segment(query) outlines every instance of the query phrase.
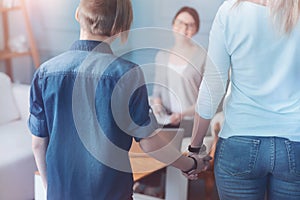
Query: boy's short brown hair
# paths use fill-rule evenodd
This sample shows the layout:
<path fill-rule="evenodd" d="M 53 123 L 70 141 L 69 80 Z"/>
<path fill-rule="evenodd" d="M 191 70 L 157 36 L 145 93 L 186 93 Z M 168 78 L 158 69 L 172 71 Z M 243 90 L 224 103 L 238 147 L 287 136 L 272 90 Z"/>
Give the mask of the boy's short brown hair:
<path fill-rule="evenodd" d="M 132 5 L 130 0 L 81 0 L 78 9 L 78 18 L 81 28 L 90 33 L 94 35 L 112 36 L 121 32 L 129 30 L 133 19 Z"/>

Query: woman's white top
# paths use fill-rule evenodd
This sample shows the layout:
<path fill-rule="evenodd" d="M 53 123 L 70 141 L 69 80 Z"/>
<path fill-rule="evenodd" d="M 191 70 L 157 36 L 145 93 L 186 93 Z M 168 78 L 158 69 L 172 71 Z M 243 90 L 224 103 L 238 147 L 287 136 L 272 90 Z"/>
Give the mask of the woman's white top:
<path fill-rule="evenodd" d="M 229 71 L 231 69 L 230 85 L 224 103 L 225 122 L 222 130 L 220 136 L 224 138 L 237 135 L 244 136 L 273 136 L 284 137 L 296 141 L 300 141 L 300 22 L 290 34 L 280 34 L 269 18 L 269 11 L 267 7 L 246 1 L 242 2 L 237 6 L 234 5 L 237 0 L 229 0 L 224 2 L 217 12 L 210 34 L 209 43 L 208 56 L 211 60 L 207 60 L 203 79 L 200 88 L 196 110 L 201 117 L 208 119 L 212 118 L 222 97 L 225 92 Z"/>
<path fill-rule="evenodd" d="M 169 92 L 170 110 L 173 113 L 182 113 L 183 111 L 181 105 L 180 101 L 179 103 L 179 98 L 173 92 Z M 179 77 L 185 77 L 185 73 L 184 75 L 185 70 L 187 67 L 187 65 L 176 65 L 169 62 L 168 67 L 169 65 L 170 70 L 174 71 L 175 73 L 179 75 Z M 173 78 L 169 77 L 168 79 L 169 81 L 169 85 L 177 85 L 177 88 L 180 87 L 179 89 L 181 90 L 185 90 L 186 88 L 182 87 L 185 85 L 178 84 L 180 80 L 181 79 L 177 80 Z M 172 76 L 172 74 L 168 74 L 171 76 Z M 193 101 L 196 102 L 196 99 Z M 185 109 L 187 109 L 186 107 Z M 174 83 L 171 83 L 172 82 Z"/>
<path fill-rule="evenodd" d="M 201 49 L 198 50 L 192 58 L 188 64 L 184 65 L 176 65 L 169 63 L 169 58 L 172 52 L 162 50 L 157 53 L 155 61 L 156 65 L 155 72 L 155 83 L 153 88 L 153 92 L 152 96 L 155 98 L 160 98 L 164 107 L 168 113 L 172 113 L 176 112 L 181 113 L 187 110 L 197 102 L 198 92 L 202 78 L 203 74 L 203 70 L 206 56 L 205 52 Z"/>

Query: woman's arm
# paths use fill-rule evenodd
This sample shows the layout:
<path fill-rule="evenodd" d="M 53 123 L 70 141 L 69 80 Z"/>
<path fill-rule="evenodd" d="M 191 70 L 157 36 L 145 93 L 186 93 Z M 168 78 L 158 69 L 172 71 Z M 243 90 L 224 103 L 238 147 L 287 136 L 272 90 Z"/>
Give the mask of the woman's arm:
<path fill-rule="evenodd" d="M 157 97 L 153 97 L 152 99 L 151 106 L 152 110 L 153 108 L 154 113 L 159 114 L 163 112 L 164 110 L 164 106 L 163 106 L 161 98 Z"/>
<path fill-rule="evenodd" d="M 198 115 L 200 114 L 196 113 L 195 112 L 193 128 L 192 134 L 191 147 L 201 147 L 202 143 L 203 145 L 203 140 L 206 134 L 209 127 L 210 121 L 210 119 L 205 119 Z"/>
<path fill-rule="evenodd" d="M 227 83 L 228 77 L 228 73 L 231 63 L 230 55 L 228 51 L 228 47 L 226 41 L 225 27 L 226 25 L 226 15 L 222 13 L 222 9 L 219 9 L 214 20 L 210 33 L 209 39 L 209 43 L 208 54 L 206 61 L 205 66 L 204 76 L 200 86 L 199 93 L 197 101 L 196 110 L 194 121 L 193 133 L 191 145 L 197 147 L 201 146 L 205 135 L 209 126 L 210 120 L 215 114 L 220 102 L 225 94 Z"/>

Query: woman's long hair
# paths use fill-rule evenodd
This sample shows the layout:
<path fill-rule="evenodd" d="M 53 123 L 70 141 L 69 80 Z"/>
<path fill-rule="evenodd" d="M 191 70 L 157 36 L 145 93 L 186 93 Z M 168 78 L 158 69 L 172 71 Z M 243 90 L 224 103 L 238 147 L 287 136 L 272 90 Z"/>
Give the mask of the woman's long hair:
<path fill-rule="evenodd" d="M 298 22 L 299 18 L 300 10 L 300 1 L 298 0 L 260 0 L 261 4 L 267 3 L 266 4 L 266 5 L 270 10 L 270 16 L 275 26 L 278 28 L 280 32 L 289 33 L 291 32 Z M 237 0 L 237 4 L 238 4 L 243 1 L 248 1 L 246 0 Z"/>

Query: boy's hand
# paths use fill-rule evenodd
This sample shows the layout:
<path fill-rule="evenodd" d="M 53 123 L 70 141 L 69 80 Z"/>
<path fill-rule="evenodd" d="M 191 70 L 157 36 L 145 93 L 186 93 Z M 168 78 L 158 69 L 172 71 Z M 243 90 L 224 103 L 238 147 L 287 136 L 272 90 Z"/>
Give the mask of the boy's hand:
<path fill-rule="evenodd" d="M 184 173 L 182 174 L 186 177 L 191 180 L 197 180 L 198 178 L 198 173 L 203 172 L 201 171 L 206 171 L 208 169 L 210 161 L 212 158 L 211 156 L 207 155 L 206 154 L 203 158 L 203 155 L 200 155 L 194 154 L 190 156 L 194 157 L 197 161 L 197 169 L 194 170 L 189 172 L 188 174 Z"/>

